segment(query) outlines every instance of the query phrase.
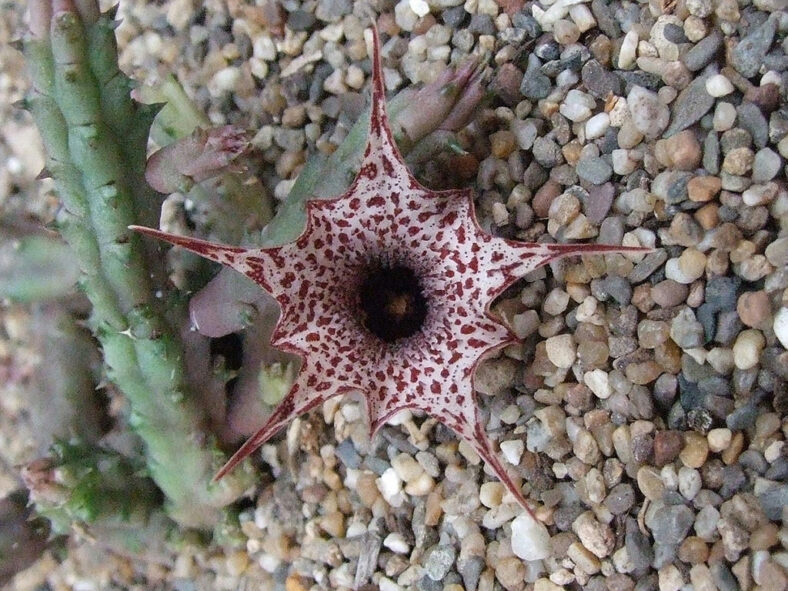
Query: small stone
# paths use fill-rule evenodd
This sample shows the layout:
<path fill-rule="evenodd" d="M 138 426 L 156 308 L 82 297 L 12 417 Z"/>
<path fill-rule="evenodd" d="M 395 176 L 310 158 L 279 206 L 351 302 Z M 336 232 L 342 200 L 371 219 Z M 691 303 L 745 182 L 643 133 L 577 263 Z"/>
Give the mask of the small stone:
<path fill-rule="evenodd" d="M 719 177 L 713 176 L 698 176 L 691 178 L 687 185 L 688 196 L 691 201 L 696 202 L 706 202 L 711 200 L 719 194 L 721 187 L 721 181 Z"/>
<path fill-rule="evenodd" d="M 519 465 L 523 453 L 525 449 L 525 445 L 523 441 L 519 439 L 507 440 L 501 442 L 500 445 L 501 452 L 505 459 L 512 465 Z"/>
<path fill-rule="evenodd" d="M 654 441 L 654 464 L 658 467 L 664 466 L 672 462 L 679 454 L 683 445 L 683 439 L 680 432 L 672 430 L 659 431 L 655 434 Z"/>
<path fill-rule="evenodd" d="M 397 554 L 406 554 L 410 552 L 410 546 L 400 532 L 390 532 L 383 541 L 384 546 Z"/>
<path fill-rule="evenodd" d="M 685 350 L 702 346 L 705 339 L 705 335 L 703 327 L 696 319 L 694 314 L 690 308 L 684 307 L 671 323 L 670 335 L 672 340 L 680 347 Z"/>
<path fill-rule="evenodd" d="M 700 490 L 701 490 L 702 484 L 700 472 L 697 470 L 683 465 L 679 470 L 678 475 L 678 484 L 680 493 L 688 500 L 693 500 Z"/>
<path fill-rule="evenodd" d="M 718 98 L 730 94 L 735 90 L 733 84 L 723 74 L 717 74 L 709 77 L 706 81 L 706 92 L 713 97 Z"/>
<path fill-rule="evenodd" d="M 615 536 L 611 528 L 607 525 L 598 521 L 592 512 L 586 511 L 577 517 L 572 524 L 572 529 L 578 537 L 585 548 L 590 551 L 599 558 L 603 558 L 609 555 L 615 547 Z"/>
<path fill-rule="evenodd" d="M 670 119 L 670 111 L 666 105 L 661 102 L 657 94 L 639 86 L 634 86 L 627 96 L 627 104 L 634 124 L 638 131 L 649 139 L 656 139 L 667 126 Z"/>
<path fill-rule="evenodd" d="M 495 565 L 495 577 L 504 589 L 516 589 L 522 582 L 526 575 L 526 567 L 522 560 L 515 557 L 506 557 L 498 561 Z"/>
<path fill-rule="evenodd" d="M 719 101 L 714 112 L 712 123 L 713 129 L 718 132 L 724 132 L 730 130 L 733 126 L 737 117 L 736 109 L 730 102 Z"/>
<path fill-rule="evenodd" d="M 612 72 L 602 66 L 599 61 L 591 58 L 583 67 L 581 71 L 582 81 L 590 94 L 599 99 L 605 99 L 608 95 L 620 96 L 623 90 L 623 85 L 621 79 Z"/>
<path fill-rule="evenodd" d="M 684 436 L 684 447 L 680 453 L 679 458 L 686 467 L 693 468 L 700 468 L 705 462 L 709 452 L 708 443 L 705 436 L 695 432 L 686 432 Z"/>
<path fill-rule="evenodd" d="M 639 468 L 636 479 L 637 479 L 638 488 L 645 497 L 652 501 L 660 501 L 665 491 L 665 485 L 658 470 L 651 466 L 646 465 Z"/>
<path fill-rule="evenodd" d="M 759 362 L 761 352 L 765 345 L 765 340 L 761 331 L 754 329 L 748 329 L 740 332 L 733 346 L 734 362 L 737 368 L 743 370 L 747 370 L 757 366 Z"/>
<path fill-rule="evenodd" d="M 512 533 L 511 543 L 514 554 L 523 560 L 528 561 L 540 560 L 549 556 L 551 548 L 550 540 L 550 536 L 545 526 L 541 522 L 537 521 L 528 513 L 522 513 L 513 520 L 511 525 Z"/>
<path fill-rule="evenodd" d="M 700 165 L 702 153 L 700 144 L 696 138 L 695 133 L 689 130 L 685 130 L 664 140 L 659 140 L 655 146 L 655 154 L 662 164 L 669 168 L 687 171 L 691 171 L 695 169 Z"/>
<path fill-rule="evenodd" d="M 711 34 L 700 41 L 685 54 L 682 59 L 684 63 L 690 71 L 696 72 L 701 70 L 709 64 L 715 58 L 723 43 L 723 34 L 719 29 L 714 29 Z"/>
<path fill-rule="evenodd" d="M 563 334 L 548 338 L 545 344 L 547 356 L 552 364 L 559 368 L 570 368 L 574 362 L 576 357 L 576 345 L 572 335 L 567 334 Z"/>
<path fill-rule="evenodd" d="M 435 545 L 428 549 L 425 554 L 424 563 L 424 571 L 427 577 L 434 581 L 441 581 L 449 571 L 454 563 L 456 554 L 453 546 L 449 545 Z"/>
<path fill-rule="evenodd" d="M 740 40 L 730 53 L 730 63 L 744 78 L 751 78 L 756 75 L 762 66 L 765 55 L 772 43 L 777 27 L 777 19 L 769 18 L 763 25 L 752 27 L 751 32 Z"/>
<path fill-rule="evenodd" d="M 684 505 L 669 505 L 654 513 L 653 518 L 647 522 L 655 542 L 659 544 L 672 545 L 681 543 L 684 539 L 689 531 L 694 521 L 694 515 L 691 509 Z"/>
<path fill-rule="evenodd" d="M 610 118 L 608 114 L 604 112 L 595 115 L 587 120 L 585 126 L 585 132 L 587 140 L 595 139 L 603 136 L 610 127 Z"/>
<path fill-rule="evenodd" d="M 732 433 L 730 429 L 726 428 L 716 428 L 709 431 L 707 435 L 707 439 L 710 451 L 718 453 L 728 448 L 731 443 L 732 437 Z"/>
<path fill-rule="evenodd" d="M 606 182 L 611 178 L 613 170 L 611 166 L 602 157 L 581 159 L 577 164 L 576 171 L 579 177 L 583 180 L 594 185 L 600 185 Z"/>
<path fill-rule="evenodd" d="M 763 328 L 771 322 L 771 305 L 766 291 L 756 291 L 742 293 L 737 303 L 737 311 L 741 320 L 746 326 L 754 328 Z"/>
<path fill-rule="evenodd" d="M 746 147 L 736 148 L 728 152 L 725 156 L 722 166 L 723 171 L 732 175 L 743 175 L 750 171 L 754 160 L 754 155 L 751 149 Z"/>
<path fill-rule="evenodd" d="M 756 153 L 753 163 L 752 170 L 752 180 L 757 183 L 770 181 L 779 174 L 783 164 L 780 155 L 769 148 L 763 148 Z"/>
<path fill-rule="evenodd" d="M 664 137 L 669 137 L 691 126 L 703 117 L 710 109 L 714 103 L 714 97 L 710 96 L 706 91 L 705 84 L 705 78 L 701 76 L 693 80 L 678 96 L 672 105 L 673 118 L 668 128 L 664 133 Z"/>
<path fill-rule="evenodd" d="M 610 397 L 612 393 L 612 388 L 609 383 L 608 374 L 604 371 L 600 369 L 594 369 L 584 374 L 583 381 L 596 396 L 601 399 L 606 399 Z"/>
<path fill-rule="evenodd" d="M 784 348 L 788 349 L 788 307 L 781 307 L 775 316 L 773 324 L 773 331 Z"/>
<path fill-rule="evenodd" d="M 756 148 L 765 148 L 769 138 L 768 123 L 760 108 L 751 102 L 745 101 L 736 108 L 739 127 L 745 130 L 749 133 Z"/>

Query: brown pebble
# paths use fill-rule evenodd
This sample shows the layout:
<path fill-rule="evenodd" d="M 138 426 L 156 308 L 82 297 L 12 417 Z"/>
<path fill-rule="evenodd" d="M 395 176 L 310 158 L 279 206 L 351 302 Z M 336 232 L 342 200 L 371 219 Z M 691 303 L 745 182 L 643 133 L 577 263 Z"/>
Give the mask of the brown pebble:
<path fill-rule="evenodd" d="M 689 199 L 694 202 L 706 202 L 711 200 L 721 191 L 721 178 L 713 176 L 695 176 L 687 183 L 687 188 Z"/>
<path fill-rule="evenodd" d="M 693 217 L 704 230 L 709 230 L 717 226 L 719 221 L 719 206 L 715 203 L 709 203 L 702 207 L 695 212 Z"/>
<path fill-rule="evenodd" d="M 491 148 L 492 155 L 498 158 L 505 159 L 515 150 L 517 146 L 514 134 L 508 130 L 501 130 L 494 133 L 490 136 Z"/>
<path fill-rule="evenodd" d="M 768 296 L 765 291 L 755 291 L 753 292 L 745 292 L 739 298 L 737 304 L 737 312 L 742 322 L 747 326 L 755 328 L 765 328 L 772 322 L 771 307 Z"/>
<path fill-rule="evenodd" d="M 760 526 L 750 535 L 750 547 L 753 551 L 766 550 L 775 545 L 779 542 L 779 529 L 776 524 L 770 522 Z"/>
<path fill-rule="evenodd" d="M 683 444 L 683 439 L 680 432 L 673 430 L 657 431 L 654 440 L 654 462 L 657 467 L 661 467 L 671 462 L 678 456 Z"/>
<path fill-rule="evenodd" d="M 709 552 L 708 546 L 704 540 L 697 536 L 688 536 L 680 545 L 678 551 L 678 556 L 681 561 L 690 564 L 697 564 L 705 562 L 708 558 Z"/>
<path fill-rule="evenodd" d="M 654 285 L 651 291 L 651 297 L 657 305 L 663 308 L 669 308 L 685 303 L 689 290 L 688 286 L 679 283 L 671 279 L 666 279 Z"/>
<path fill-rule="evenodd" d="M 736 432 L 733 436 L 730 444 L 727 449 L 723 450 L 721 454 L 721 459 L 726 465 L 730 465 L 736 462 L 744 446 L 744 435 L 740 432 Z"/>
<path fill-rule="evenodd" d="M 778 108 L 780 101 L 780 94 L 779 87 L 773 83 L 768 83 L 761 86 L 752 86 L 745 92 L 744 99 L 753 103 L 760 108 L 764 115 L 768 115 Z"/>
<path fill-rule="evenodd" d="M 546 218 L 549 212 L 550 206 L 555 198 L 562 193 L 560 184 L 552 180 L 548 180 L 535 194 L 531 204 L 535 214 L 541 218 Z"/>
<path fill-rule="evenodd" d="M 684 465 L 693 468 L 700 468 L 704 463 L 708 455 L 708 443 L 706 437 L 697 432 L 686 432 L 684 435 L 684 447 L 680 452 L 679 457 Z"/>
<path fill-rule="evenodd" d="M 693 131 L 685 130 L 666 139 L 657 141 L 655 147 L 655 155 L 661 164 L 669 168 L 690 171 L 696 169 L 700 164 L 702 153 L 701 147 Z"/>

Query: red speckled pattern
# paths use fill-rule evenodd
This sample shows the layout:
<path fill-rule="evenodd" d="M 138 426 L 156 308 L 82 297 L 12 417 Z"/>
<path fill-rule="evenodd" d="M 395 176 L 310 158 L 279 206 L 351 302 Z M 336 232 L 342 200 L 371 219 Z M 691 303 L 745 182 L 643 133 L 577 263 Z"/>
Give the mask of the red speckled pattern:
<path fill-rule="evenodd" d="M 479 418 L 473 384 L 476 365 L 488 354 L 516 340 L 509 330 L 489 315 L 489 304 L 503 290 L 525 274 L 560 257 L 570 255 L 645 250 L 607 245 L 564 245 L 524 243 L 493 237 L 483 232 L 476 221 L 470 191 L 431 191 L 420 185 L 406 167 L 391 134 L 386 113 L 377 32 L 373 30 L 373 82 L 370 133 L 359 174 L 347 192 L 338 198 L 307 203 L 307 227 L 297 241 L 275 248 L 251 249 L 229 247 L 143 228 L 135 228 L 240 271 L 272 294 L 281 305 L 281 316 L 272 338 L 273 346 L 302 356 L 303 364 L 295 384 L 264 425 L 236 453 L 216 476 L 221 477 L 296 417 L 335 395 L 358 390 L 365 396 L 371 436 L 395 413 L 403 409 L 421 409 L 453 429 L 485 460 L 521 505 L 529 509 L 525 499 L 496 454 Z M 387 344 L 363 327 L 357 295 L 364 269 L 373 260 L 410 267 L 419 278 L 428 309 L 423 328 L 411 336 Z"/>

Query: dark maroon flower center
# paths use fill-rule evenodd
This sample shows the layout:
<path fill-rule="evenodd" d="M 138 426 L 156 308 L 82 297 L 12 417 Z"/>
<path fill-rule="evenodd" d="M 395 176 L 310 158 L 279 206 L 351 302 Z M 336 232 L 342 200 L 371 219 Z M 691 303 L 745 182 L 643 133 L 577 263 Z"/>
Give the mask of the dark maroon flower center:
<path fill-rule="evenodd" d="M 377 262 L 369 265 L 366 270 L 359 291 L 359 303 L 361 308 L 363 324 L 369 331 L 388 344 L 413 335 L 421 329 L 427 316 L 428 306 L 417 274 L 409 267 L 399 264 L 390 265 Z"/>

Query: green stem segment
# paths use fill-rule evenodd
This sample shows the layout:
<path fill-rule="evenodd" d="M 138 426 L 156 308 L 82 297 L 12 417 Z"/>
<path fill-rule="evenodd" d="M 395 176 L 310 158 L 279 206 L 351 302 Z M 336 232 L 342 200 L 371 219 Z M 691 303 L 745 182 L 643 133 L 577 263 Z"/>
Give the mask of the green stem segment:
<path fill-rule="evenodd" d="M 102 345 L 108 377 L 119 386 L 131 404 L 130 423 L 146 444 L 147 462 L 152 477 L 166 495 L 170 516 L 183 525 L 208 528 L 218 521 L 222 507 L 233 501 L 252 483 L 248 466 L 214 484 L 210 478 L 226 459 L 204 431 L 204 418 L 189 388 L 184 370 L 182 347 L 174 327 L 184 316 L 181 304 L 165 305 L 167 298 L 158 298 L 154 285 L 165 285 L 163 257 L 159 251 L 147 251 L 139 236 L 126 229 L 132 224 L 156 225 L 160 204 L 155 193 L 144 184 L 143 174 L 148 133 L 156 108 L 137 105 L 129 99 L 130 81 L 118 69 L 112 15 L 83 20 L 76 9 L 63 2 L 64 9 L 52 15 L 49 35 L 37 35 L 24 43 L 34 88 L 29 102 L 47 149 L 47 168 L 55 180 L 64 206 L 57 219 L 60 229 L 81 264 L 81 284 L 93 306 L 91 325 Z M 52 11 L 47 2 L 36 1 L 30 11 Z"/>

